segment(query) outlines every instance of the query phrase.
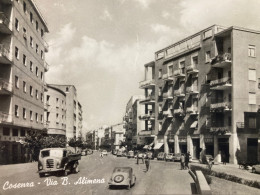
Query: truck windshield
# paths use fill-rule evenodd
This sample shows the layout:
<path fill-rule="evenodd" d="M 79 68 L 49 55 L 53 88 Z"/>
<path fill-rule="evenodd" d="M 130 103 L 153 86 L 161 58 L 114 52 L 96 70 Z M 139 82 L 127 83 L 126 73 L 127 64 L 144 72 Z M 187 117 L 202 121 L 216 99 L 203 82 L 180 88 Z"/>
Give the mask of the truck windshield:
<path fill-rule="evenodd" d="M 41 157 L 44 157 L 42 158 L 50 156 L 55 157 L 62 157 L 63 155 L 63 150 L 46 150 L 41 152 Z"/>

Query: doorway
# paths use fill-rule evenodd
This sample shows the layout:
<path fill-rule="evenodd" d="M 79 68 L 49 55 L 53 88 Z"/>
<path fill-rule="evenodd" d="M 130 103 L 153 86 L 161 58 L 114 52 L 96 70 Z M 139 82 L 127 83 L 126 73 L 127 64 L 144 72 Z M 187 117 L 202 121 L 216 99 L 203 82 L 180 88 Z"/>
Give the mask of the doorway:
<path fill-rule="evenodd" d="M 247 162 L 250 163 L 257 163 L 258 157 L 258 139 L 256 138 L 248 138 L 247 141 Z"/>
<path fill-rule="evenodd" d="M 200 150 L 200 139 L 198 138 L 196 139 L 192 139 L 193 147 L 193 159 L 199 159 L 199 154 L 200 152 L 199 148 Z"/>

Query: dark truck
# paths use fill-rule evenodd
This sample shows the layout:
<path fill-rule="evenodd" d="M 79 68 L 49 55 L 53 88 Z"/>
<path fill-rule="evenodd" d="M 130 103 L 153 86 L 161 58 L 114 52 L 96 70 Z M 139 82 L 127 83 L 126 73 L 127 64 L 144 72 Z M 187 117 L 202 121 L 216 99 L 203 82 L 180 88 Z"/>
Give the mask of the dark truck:
<path fill-rule="evenodd" d="M 40 177 L 44 177 L 46 173 L 51 173 L 58 172 L 63 175 L 67 177 L 68 172 L 78 173 L 79 171 L 79 161 L 81 158 L 81 154 L 76 154 L 69 150 L 65 148 L 45 148 L 47 149 L 42 149 L 39 154 L 38 167 L 38 172 Z"/>

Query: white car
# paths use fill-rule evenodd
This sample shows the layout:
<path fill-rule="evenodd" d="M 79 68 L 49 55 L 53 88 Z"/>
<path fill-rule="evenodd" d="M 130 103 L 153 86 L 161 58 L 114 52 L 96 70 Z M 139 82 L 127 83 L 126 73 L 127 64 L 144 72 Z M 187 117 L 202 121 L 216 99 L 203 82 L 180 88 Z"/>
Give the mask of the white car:
<path fill-rule="evenodd" d="M 255 173 L 260 173 L 260 164 L 256 165 L 253 165 L 252 168 L 252 172 Z"/>
<path fill-rule="evenodd" d="M 103 150 L 102 153 L 102 154 L 107 156 L 108 154 L 107 150 Z"/>

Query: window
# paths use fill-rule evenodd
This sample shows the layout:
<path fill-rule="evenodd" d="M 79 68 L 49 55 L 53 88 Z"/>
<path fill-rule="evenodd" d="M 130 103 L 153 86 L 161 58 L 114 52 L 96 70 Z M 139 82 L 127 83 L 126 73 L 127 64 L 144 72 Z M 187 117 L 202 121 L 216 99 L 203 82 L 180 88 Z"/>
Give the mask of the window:
<path fill-rule="evenodd" d="M 33 72 L 33 63 L 34 62 L 30 61 L 30 71 Z"/>
<path fill-rule="evenodd" d="M 208 38 L 212 36 L 212 29 L 209 30 L 204 32 L 204 39 Z"/>
<path fill-rule="evenodd" d="M 13 137 L 14 136 L 18 136 L 18 129 L 13 129 L 12 132 Z"/>
<path fill-rule="evenodd" d="M 41 72 L 41 79 L 43 82 L 43 72 Z"/>
<path fill-rule="evenodd" d="M 18 88 L 19 88 L 19 80 L 18 76 L 15 76 L 15 87 Z"/>
<path fill-rule="evenodd" d="M 36 53 L 38 53 L 39 47 L 37 43 L 36 46 Z"/>
<path fill-rule="evenodd" d="M 16 46 L 15 48 L 15 57 L 18 61 L 19 59 L 19 50 Z"/>
<path fill-rule="evenodd" d="M 5 136 L 9 136 L 10 134 L 10 129 L 5 127 L 3 127 L 3 135 Z"/>
<path fill-rule="evenodd" d="M 251 57 L 256 57 L 256 46 L 254 45 L 249 45 L 248 48 L 248 56 Z"/>
<path fill-rule="evenodd" d="M 230 115 L 228 118 L 228 126 L 232 126 L 232 122 L 231 117 Z"/>
<path fill-rule="evenodd" d="M 192 59 L 192 64 L 196 66 L 197 64 L 198 66 L 198 56 L 193 56 Z"/>
<path fill-rule="evenodd" d="M 36 71 L 36 75 L 38 78 L 39 75 L 38 68 L 37 65 L 35 69 Z"/>
<path fill-rule="evenodd" d="M 44 32 L 42 28 L 41 30 L 41 37 L 45 36 L 44 35 Z"/>
<path fill-rule="evenodd" d="M 15 116 L 18 117 L 19 117 L 19 109 L 18 105 L 15 105 Z"/>
<path fill-rule="evenodd" d="M 56 117 L 56 123 L 59 123 L 59 114 L 57 112 Z"/>
<path fill-rule="evenodd" d="M 205 59 L 206 63 L 210 62 L 211 60 L 211 52 L 210 51 L 206 51 L 205 55 Z"/>
<path fill-rule="evenodd" d="M 19 30 L 19 21 L 16 17 L 15 19 L 15 28 L 18 32 Z"/>
<path fill-rule="evenodd" d="M 30 35 L 30 45 L 33 49 L 33 39 Z"/>
<path fill-rule="evenodd" d="M 23 2 L 23 9 L 24 13 L 27 13 L 27 7 L 25 2 Z"/>
<path fill-rule="evenodd" d="M 23 81 L 23 92 L 27 93 L 26 92 L 26 83 L 27 82 Z"/>
<path fill-rule="evenodd" d="M 249 128 L 254 128 L 255 130 L 256 126 L 256 118 L 254 117 L 249 117 Z"/>
<path fill-rule="evenodd" d="M 27 31 L 24 27 L 23 29 L 23 36 L 26 41 L 27 39 Z"/>
<path fill-rule="evenodd" d="M 159 73 L 158 77 L 161 78 L 162 76 L 162 69 L 159 69 Z"/>
<path fill-rule="evenodd" d="M 26 119 L 26 108 L 23 108 L 23 118 Z"/>
<path fill-rule="evenodd" d="M 42 50 L 41 51 L 41 59 L 45 58 L 44 57 L 44 54 Z"/>
<path fill-rule="evenodd" d="M 30 14 L 30 22 L 33 23 L 33 15 L 31 11 Z"/>
<path fill-rule="evenodd" d="M 39 28 L 38 21 L 36 21 L 36 29 L 38 32 Z"/>
<path fill-rule="evenodd" d="M 38 90 L 36 88 L 36 98 L 38 101 L 39 97 Z"/>
<path fill-rule="evenodd" d="M 60 103 L 59 102 L 59 98 L 56 98 L 56 104 Z"/>
<path fill-rule="evenodd" d="M 23 129 L 21 129 L 20 134 L 21 137 L 24 137 L 25 135 L 25 130 Z"/>
<path fill-rule="evenodd" d="M 38 113 L 35 113 L 35 119 L 37 123 L 38 121 Z"/>
<path fill-rule="evenodd" d="M 30 95 L 33 96 L 33 88 L 34 87 L 30 86 Z"/>
<path fill-rule="evenodd" d="M 256 94 L 254 93 L 249 93 L 249 104 L 256 104 Z"/>
<path fill-rule="evenodd" d="M 180 61 L 179 64 L 179 68 L 185 68 L 185 61 Z"/>
<path fill-rule="evenodd" d="M 30 111 L 30 120 L 33 121 L 33 113 L 34 112 Z"/>
<path fill-rule="evenodd" d="M 250 78 L 247 78 L 251 81 L 256 81 L 256 70 L 254 69 L 249 69 L 248 76 Z"/>
<path fill-rule="evenodd" d="M 23 65 L 26 66 L 27 65 L 26 61 L 27 63 L 27 59 L 26 55 L 23 54 Z"/>
<path fill-rule="evenodd" d="M 41 102 L 43 102 L 43 94 L 41 92 Z"/>

